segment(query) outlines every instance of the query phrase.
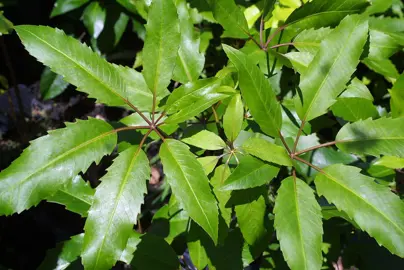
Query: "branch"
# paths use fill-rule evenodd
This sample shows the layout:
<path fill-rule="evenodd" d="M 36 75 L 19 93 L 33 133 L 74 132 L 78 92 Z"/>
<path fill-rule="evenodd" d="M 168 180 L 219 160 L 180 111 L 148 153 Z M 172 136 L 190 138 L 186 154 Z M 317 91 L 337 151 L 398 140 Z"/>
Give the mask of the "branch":
<path fill-rule="evenodd" d="M 325 147 L 335 145 L 335 144 L 343 142 L 344 141 L 334 141 L 330 142 L 322 144 L 305 149 L 295 153 L 294 155 L 297 156 L 313 150 L 314 150 Z"/>
<path fill-rule="evenodd" d="M 305 120 L 302 120 L 301 125 L 297 134 L 294 145 L 293 150 L 292 154 L 293 152 L 293 155 L 296 151 L 297 146 L 302 132 L 305 124 L 306 123 Z"/>
<path fill-rule="evenodd" d="M 272 49 L 284 46 L 294 45 L 293 46 L 296 44 L 292 42 L 286 42 L 288 43 L 283 43 L 275 45 L 270 47 Z"/>
<path fill-rule="evenodd" d="M 320 168 L 303 159 L 297 156 L 292 157 L 296 160 L 297 160 L 305 164 L 318 171 L 322 173 L 324 173 L 324 171 Z"/>
<path fill-rule="evenodd" d="M 130 107 L 137 113 L 141 116 L 144 121 L 145 119 L 145 123 L 146 121 L 151 127 L 152 123 L 142 112 L 127 99 L 124 99 L 125 103 Z"/>
<path fill-rule="evenodd" d="M 266 49 L 267 49 L 270 43 L 276 35 L 286 28 L 289 25 L 287 24 L 284 25 L 280 27 L 270 36 L 269 37 L 264 47 Z"/>
<path fill-rule="evenodd" d="M 280 131 L 279 132 L 280 138 L 282 143 L 286 149 L 290 156 L 291 152 L 292 153 L 290 149 L 285 140 L 285 139 Z"/>

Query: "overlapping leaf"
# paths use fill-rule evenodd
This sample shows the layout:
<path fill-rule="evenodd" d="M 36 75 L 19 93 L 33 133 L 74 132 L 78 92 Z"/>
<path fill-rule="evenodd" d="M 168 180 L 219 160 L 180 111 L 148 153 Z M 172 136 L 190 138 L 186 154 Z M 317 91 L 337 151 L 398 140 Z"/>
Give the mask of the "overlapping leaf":
<path fill-rule="evenodd" d="M 292 166 L 292 162 L 288 154 L 284 148 L 280 146 L 274 144 L 264 139 L 260 138 L 253 137 L 246 140 L 243 144 L 243 149 L 250 154 L 255 156 L 263 160 L 281 165 Z"/>
<path fill-rule="evenodd" d="M 222 149 L 226 147 L 226 144 L 219 136 L 212 132 L 205 130 L 203 130 L 198 133 L 188 138 L 183 139 L 182 141 L 190 145 L 192 145 L 203 149 L 212 150 L 218 150 Z"/>
<path fill-rule="evenodd" d="M 147 191 L 146 182 L 150 175 L 150 168 L 148 159 L 144 152 L 136 146 L 132 146 L 121 153 L 115 160 L 112 166 L 108 169 L 108 173 L 101 179 L 101 183 L 97 190 L 94 198 L 94 202 L 89 212 L 84 229 L 85 233 L 82 255 L 83 263 L 86 269 L 110 269 L 120 258 L 133 229 L 133 225 L 137 222 L 137 217 L 144 199 L 144 195 Z"/>
<path fill-rule="evenodd" d="M 223 125 L 224 131 L 228 139 L 232 142 L 236 139 L 242 127 L 243 122 L 244 118 L 244 110 L 243 105 L 240 94 L 236 94 L 231 100 L 229 104 L 223 117 Z"/>
<path fill-rule="evenodd" d="M 76 176 L 80 172 L 85 172 L 92 162 L 99 162 L 103 156 L 112 152 L 117 142 L 117 137 L 116 133 L 112 131 L 112 127 L 104 121 L 91 118 L 85 121 L 79 120 L 75 123 L 66 123 L 66 128 L 56 130 L 51 132 L 47 135 L 32 141 L 30 146 L 6 169 L 0 173 L 0 214 L 4 214 L 8 215 L 16 212 L 19 213 L 28 208 L 51 196 L 69 180 Z"/>
<path fill-rule="evenodd" d="M 45 68 L 41 76 L 40 85 L 40 90 L 42 98 L 45 100 L 51 99 L 57 96 L 63 92 L 69 85 L 70 84 L 64 81 L 62 76 L 57 74 L 53 72 L 48 68 Z"/>
<path fill-rule="evenodd" d="M 297 178 L 290 177 L 283 180 L 279 189 L 275 204 L 274 212 L 275 216 L 275 227 L 283 255 L 288 264 L 291 269 L 320 269 L 322 264 L 322 258 L 321 249 L 323 228 L 322 230 L 321 209 L 315 198 L 313 191 L 305 182 Z"/>
<path fill-rule="evenodd" d="M 106 17 L 106 10 L 103 8 L 101 6 L 98 2 L 92 2 L 92 3 L 88 5 L 84 11 L 83 16 L 83 20 L 84 24 L 92 37 L 96 39 L 100 35 L 104 28 Z"/>
<path fill-rule="evenodd" d="M 51 14 L 51 17 L 53 17 L 66 13 L 70 11 L 78 8 L 90 1 L 91 0 L 57 0 L 54 5 L 54 7 Z"/>
<path fill-rule="evenodd" d="M 172 188 L 172 192 L 181 203 L 191 218 L 203 228 L 216 243 L 218 239 L 218 208 L 215 199 L 209 186 L 209 182 L 200 163 L 196 159 L 185 144 L 175 140 L 167 139 L 160 148 L 160 156 L 168 182 Z"/>
<path fill-rule="evenodd" d="M 275 94 L 268 80 L 256 65 L 243 53 L 227 45 L 222 45 L 225 51 L 230 60 L 237 68 L 239 75 L 239 82 L 243 98 L 249 108 L 254 119 L 260 126 L 263 131 L 269 135 L 272 136 L 278 137 L 282 122 L 281 117 L 281 111 L 280 104 L 277 102 Z"/>
<path fill-rule="evenodd" d="M 336 137 L 338 149 L 339 148 L 344 151 L 359 154 L 366 154 L 375 156 L 384 155 L 389 155 L 401 157 L 404 157 L 404 118 L 397 118 L 393 119 L 389 118 L 381 118 L 376 120 L 368 119 L 363 121 L 359 121 L 351 124 L 346 124 L 338 133 Z"/>
<path fill-rule="evenodd" d="M 343 91 L 347 82 L 348 82 L 358 63 L 368 36 L 368 24 L 365 16 L 353 15 L 345 18 L 341 23 L 322 43 L 318 52 L 304 74 L 301 76 L 300 87 L 302 94 L 296 96 L 295 101 L 296 111 L 301 119 L 307 121 L 311 120 L 325 113 L 329 107 L 335 102 L 335 98 Z"/>
<path fill-rule="evenodd" d="M 398 78 L 393 87 L 389 92 L 391 96 L 390 104 L 391 108 L 391 113 L 393 118 L 399 117 L 403 117 L 404 115 L 404 73 Z"/>
<path fill-rule="evenodd" d="M 189 9 L 185 0 L 180 0 L 176 2 L 179 19 L 181 34 L 181 39 L 180 48 L 179 48 L 175 67 L 173 76 L 174 80 L 183 83 L 191 82 L 196 80 L 199 76 L 204 66 L 205 60 L 205 55 L 199 52 L 200 41 L 199 34 L 194 29 L 193 23 L 191 17 L 191 10 Z"/>
<path fill-rule="evenodd" d="M 338 209 L 343 211 L 358 224 L 360 228 L 376 239 L 379 244 L 385 246 L 390 252 L 404 258 L 404 204 L 399 197 L 393 194 L 388 187 L 377 184 L 372 178 L 362 175 L 359 168 L 337 164 L 326 168 L 315 178 L 316 187 L 319 194 L 325 196 L 328 201 L 336 205 Z"/>
<path fill-rule="evenodd" d="M 180 44 L 180 31 L 179 20 L 176 8 L 172 0 L 154 0 L 150 8 L 148 15 L 148 19 L 146 27 L 146 36 L 142 55 L 143 57 L 143 74 L 146 82 L 151 92 L 155 95 L 161 95 L 161 93 L 165 91 L 171 80 L 176 62 L 177 54 Z"/>
<path fill-rule="evenodd" d="M 49 202 L 57 203 L 63 205 L 65 205 L 67 210 L 80 214 L 82 217 L 86 217 L 88 212 L 92 204 L 95 191 L 89 184 L 89 183 L 84 181 L 81 176 L 76 176 L 69 182 L 65 186 L 60 189 L 52 196 L 46 199 Z"/>

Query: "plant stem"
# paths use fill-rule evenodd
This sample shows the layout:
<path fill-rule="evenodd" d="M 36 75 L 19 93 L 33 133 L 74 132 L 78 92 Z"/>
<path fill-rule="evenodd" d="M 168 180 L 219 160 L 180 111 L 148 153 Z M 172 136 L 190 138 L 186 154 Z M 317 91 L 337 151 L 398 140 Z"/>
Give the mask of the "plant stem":
<path fill-rule="evenodd" d="M 137 113 L 141 116 L 144 121 L 145 119 L 145 123 L 146 121 L 151 127 L 152 123 L 141 111 L 128 100 L 126 99 L 124 99 L 125 103 L 130 107 Z"/>
<path fill-rule="evenodd" d="M 165 115 L 166 117 L 166 112 L 164 111 L 159 117 L 156 121 L 155 123 L 157 127 L 159 124 L 160 126 L 159 122 Z"/>
<path fill-rule="evenodd" d="M 264 19 L 262 14 L 260 22 L 260 44 L 261 48 L 264 48 L 264 42 L 263 38 L 264 28 Z"/>
<path fill-rule="evenodd" d="M 287 24 L 284 25 L 280 27 L 270 36 L 269 37 L 265 45 L 264 44 L 264 49 L 267 49 L 270 43 L 276 35 L 286 28 L 289 25 Z"/>
<path fill-rule="evenodd" d="M 219 123 L 219 120 L 218 115 L 214 106 L 212 106 L 212 110 L 214 115 L 215 121 L 217 123 Z"/>
<path fill-rule="evenodd" d="M 280 138 L 282 143 L 286 149 L 289 155 L 292 153 L 290 149 L 285 140 L 285 139 L 280 131 L 279 132 Z"/>
<path fill-rule="evenodd" d="M 154 127 L 153 129 L 156 133 L 163 141 L 164 142 L 165 141 L 165 137 L 162 135 L 162 131 L 157 127 Z"/>
<path fill-rule="evenodd" d="M 148 126 L 126 126 L 128 127 L 124 127 L 112 130 L 111 133 L 117 133 L 123 131 L 133 130 L 142 129 L 150 129 L 150 127 Z"/>
<path fill-rule="evenodd" d="M 297 156 L 292 157 L 296 160 L 297 160 L 305 164 L 318 171 L 322 173 L 324 173 L 324 171 L 320 168 L 303 159 Z"/>
<path fill-rule="evenodd" d="M 291 42 L 286 42 L 288 43 L 283 43 L 275 45 L 270 47 L 272 49 L 284 46 L 295 45 L 295 43 Z"/>
<path fill-rule="evenodd" d="M 322 144 L 315 146 L 299 151 L 294 154 L 296 156 L 303 154 L 310 151 L 325 147 L 334 145 L 338 143 L 342 142 L 344 141 L 334 141 L 330 142 Z"/>
<path fill-rule="evenodd" d="M 302 132 L 305 124 L 306 123 L 305 120 L 302 120 L 299 130 L 296 137 L 292 153 L 295 154 L 298 143 Z"/>

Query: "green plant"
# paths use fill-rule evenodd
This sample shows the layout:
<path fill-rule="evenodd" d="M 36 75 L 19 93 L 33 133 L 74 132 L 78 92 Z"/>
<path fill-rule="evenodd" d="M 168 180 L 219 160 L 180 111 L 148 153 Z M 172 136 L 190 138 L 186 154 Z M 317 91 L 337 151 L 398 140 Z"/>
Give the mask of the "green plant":
<path fill-rule="evenodd" d="M 109 63 L 84 44 L 56 29 L 44 26 L 21 25 L 14 27 L 27 50 L 53 71 L 100 103 L 126 108 L 134 113 L 121 120 L 119 125 L 97 119 L 79 120 L 34 141 L 13 164 L 0 173 L 0 214 L 5 215 L 22 212 L 44 200 L 64 204 L 70 210 L 86 217 L 84 232 L 64 244 L 58 260 L 59 267 L 66 267 L 80 256 L 85 269 L 109 269 L 118 261 L 130 263 L 137 269 L 178 269 L 177 255 L 169 244 L 185 232 L 191 259 L 197 268 L 239 269 L 260 258 L 270 264 L 273 227 L 287 265 L 293 269 L 321 269 L 323 262 L 323 220 L 334 216 L 341 217 L 367 233 L 392 253 L 404 258 L 404 203 L 391 190 L 395 188 L 394 180 L 386 184 L 373 172 L 379 168 L 390 170 L 404 167 L 404 127 L 402 90 L 404 78 L 388 58 L 403 48 L 403 19 L 371 16 L 389 9 L 378 0 L 371 6 L 364 0 L 313 1 L 295 9 L 279 28 L 270 28 L 276 21 L 271 17 L 280 7 L 273 1 L 262 1 L 242 11 L 232 0 L 189 1 L 208 17 L 224 27 L 223 37 L 235 46 L 222 45 L 230 62 L 213 77 L 203 72 L 205 57 L 200 45 L 201 39 L 193 26 L 193 9 L 183 0 L 153 0 L 147 11 L 146 37 L 142 54 L 143 72 Z M 152 228 L 144 235 L 134 231 L 133 226 L 137 223 L 151 168 L 143 148 L 155 140 L 162 140 L 159 155 L 172 194 L 169 202 L 154 215 Z M 362 80 L 356 77 L 356 69 L 360 61 L 395 84 L 390 91 L 391 111 L 387 103 L 383 113 L 373 104 L 374 98 Z M 118 155 L 95 191 L 77 175 L 115 150 Z M 286 85 L 280 81 L 280 74 L 293 69 L 301 78 Z M 320 143 L 321 131 L 330 127 L 337 130 L 335 140 Z M 132 137 L 142 134 L 133 146 L 118 137 L 120 132 L 129 132 Z M 233 40 L 247 40 L 241 49 L 237 49 Z M 169 224 L 168 232 L 162 233 L 158 225 Z M 249 16 L 254 8 L 259 11 L 257 15 Z M 391 67 L 392 72 L 383 68 L 383 63 Z"/>

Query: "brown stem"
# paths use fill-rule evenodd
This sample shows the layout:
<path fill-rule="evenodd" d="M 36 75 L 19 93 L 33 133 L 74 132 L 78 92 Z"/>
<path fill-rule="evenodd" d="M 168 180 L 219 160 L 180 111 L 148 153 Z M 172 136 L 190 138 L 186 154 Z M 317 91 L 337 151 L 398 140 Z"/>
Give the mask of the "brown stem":
<path fill-rule="evenodd" d="M 264 42 L 263 38 L 264 28 L 264 19 L 262 14 L 260 24 L 260 44 L 261 48 L 264 48 Z"/>
<path fill-rule="evenodd" d="M 272 49 L 284 46 L 295 45 L 295 43 L 291 42 L 286 42 L 288 43 L 283 43 L 275 45 L 270 47 Z"/>
<path fill-rule="evenodd" d="M 137 113 L 141 116 L 144 121 L 145 119 L 145 123 L 146 121 L 148 125 L 152 126 L 152 122 L 135 106 L 127 99 L 124 99 L 124 102 L 130 107 Z"/>
<path fill-rule="evenodd" d="M 111 133 L 117 133 L 123 131 L 133 130 L 142 129 L 150 129 L 150 127 L 148 126 L 126 126 L 128 127 L 124 127 L 112 130 Z"/>
<path fill-rule="evenodd" d="M 284 25 L 280 27 L 270 36 L 269 37 L 264 47 L 266 49 L 267 49 L 270 43 L 276 35 L 286 28 L 289 25 L 287 24 Z"/>
<path fill-rule="evenodd" d="M 152 123 L 155 123 L 154 119 L 155 121 L 156 102 L 157 103 L 156 97 L 156 93 L 153 93 L 153 97 L 152 112 Z"/>
<path fill-rule="evenodd" d="M 212 106 L 212 110 L 214 115 L 215 121 L 217 123 L 219 123 L 219 119 L 218 115 L 214 106 Z"/>
<path fill-rule="evenodd" d="M 324 173 L 324 171 L 320 168 L 303 159 L 297 156 L 292 157 L 296 160 L 297 160 L 309 166 L 318 171 L 322 173 Z"/>
<path fill-rule="evenodd" d="M 156 122 L 156 126 L 160 125 L 159 122 L 165 115 L 166 117 L 166 112 L 164 111 L 159 117 L 156 121 L 155 124 Z"/>
<path fill-rule="evenodd" d="M 150 134 L 153 130 L 154 129 L 149 129 L 145 135 L 143 137 L 139 144 L 138 151 L 136 152 L 140 151 L 140 150 L 142 147 L 145 141 Z"/>
<path fill-rule="evenodd" d="M 344 141 L 334 141 L 330 142 L 322 144 L 315 146 L 299 151 L 294 154 L 296 156 L 303 154 L 310 151 L 325 147 L 334 145 L 338 143 L 342 142 Z"/>
<path fill-rule="evenodd" d="M 162 134 L 162 132 L 157 126 L 152 129 L 156 132 L 156 133 L 163 141 L 164 143 L 165 139 L 165 138 Z"/>
<path fill-rule="evenodd" d="M 279 132 L 280 138 L 282 143 L 286 149 L 289 155 L 292 153 L 290 149 L 285 140 L 285 139 L 280 131 Z"/>
<path fill-rule="evenodd" d="M 302 120 L 301 125 L 297 134 L 294 145 L 292 153 L 294 154 L 296 151 L 297 146 L 302 132 L 305 124 L 306 123 L 305 120 Z"/>

